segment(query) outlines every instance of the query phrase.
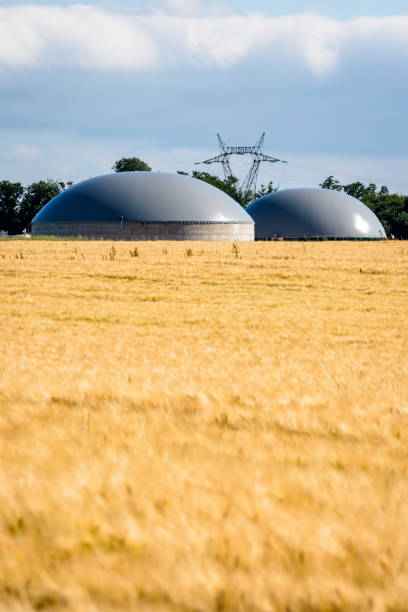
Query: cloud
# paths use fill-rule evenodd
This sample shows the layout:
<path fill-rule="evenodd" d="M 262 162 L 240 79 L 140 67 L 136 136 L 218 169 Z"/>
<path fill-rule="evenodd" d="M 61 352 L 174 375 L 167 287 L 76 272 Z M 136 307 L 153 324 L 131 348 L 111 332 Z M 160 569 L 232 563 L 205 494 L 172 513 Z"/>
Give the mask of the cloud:
<path fill-rule="evenodd" d="M 369 55 L 380 48 L 382 55 L 395 54 L 408 59 L 408 16 L 380 18 L 360 18 L 345 22 L 311 14 L 271 18 L 258 14 L 241 15 L 232 13 L 222 4 L 211 6 L 210 14 L 198 0 L 164 0 L 152 12 L 143 14 L 127 14 L 87 5 L 75 5 L 66 7 L 48 6 L 17 6 L 0 8 L 0 67 L 7 68 L 25 67 L 46 69 L 55 67 L 93 70 L 154 71 L 173 70 L 185 67 L 219 69 L 229 68 L 251 57 L 267 58 L 274 65 L 294 65 L 320 77 L 334 71 L 344 57 L 349 57 L 358 49 L 359 55 Z"/>
<path fill-rule="evenodd" d="M 160 12 L 172 15 L 177 15 L 186 17 L 223 16 L 228 16 L 234 13 L 231 6 L 225 3 L 218 2 L 204 5 L 201 0 L 156 0 L 148 3 L 149 9 L 151 13 Z"/>
<path fill-rule="evenodd" d="M 21 161 L 31 161 L 39 159 L 41 156 L 41 150 L 37 147 L 25 144 L 21 144 L 14 147 L 5 154 L 5 157 L 12 160 Z"/>

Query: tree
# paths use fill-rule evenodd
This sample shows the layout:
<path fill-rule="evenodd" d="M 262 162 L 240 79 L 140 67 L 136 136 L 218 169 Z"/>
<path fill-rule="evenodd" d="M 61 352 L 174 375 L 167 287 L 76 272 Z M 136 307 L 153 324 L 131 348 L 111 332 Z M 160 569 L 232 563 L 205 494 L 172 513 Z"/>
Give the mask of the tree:
<path fill-rule="evenodd" d="M 65 183 L 47 179 L 32 184 L 25 188 L 23 197 L 19 205 L 17 210 L 18 228 L 18 232 L 21 232 L 28 227 L 32 219 L 49 201 L 60 193 L 65 189 Z"/>
<path fill-rule="evenodd" d="M 369 197 L 373 194 L 372 187 L 371 183 L 369 187 L 365 187 L 364 184 L 359 181 L 358 181 L 342 186 L 342 190 L 349 195 L 359 200 L 363 201 Z M 374 194 L 376 190 L 376 185 L 374 185 Z"/>
<path fill-rule="evenodd" d="M 140 159 L 136 157 L 129 157 L 131 158 L 122 157 L 121 159 L 115 162 L 112 168 L 117 173 L 121 172 L 136 171 L 151 171 L 151 167 L 147 163 Z"/>
<path fill-rule="evenodd" d="M 21 201 L 24 189 L 21 183 L 13 183 L 7 180 L 0 181 L 0 230 L 4 230 L 10 233 L 14 233 L 18 231 L 17 209 Z"/>
<path fill-rule="evenodd" d="M 270 193 L 275 192 L 279 189 L 279 186 L 275 187 L 272 180 L 266 186 L 262 184 L 259 190 L 256 191 L 254 199 L 258 199 Z"/>
<path fill-rule="evenodd" d="M 340 191 L 342 190 L 342 186 L 332 175 L 328 177 L 322 182 L 318 186 L 324 189 L 328 189 Z"/>
<path fill-rule="evenodd" d="M 370 198 L 365 198 L 364 203 L 377 215 L 385 229 L 387 235 L 393 234 L 396 238 L 408 239 L 408 197 L 397 194 L 381 193 L 381 190 Z"/>

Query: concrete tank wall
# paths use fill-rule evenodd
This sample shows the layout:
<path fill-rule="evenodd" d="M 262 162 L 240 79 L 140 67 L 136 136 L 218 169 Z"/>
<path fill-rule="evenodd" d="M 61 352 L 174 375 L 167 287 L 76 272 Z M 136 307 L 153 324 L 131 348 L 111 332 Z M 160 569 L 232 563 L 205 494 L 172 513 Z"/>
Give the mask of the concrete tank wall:
<path fill-rule="evenodd" d="M 204 223 L 184 222 L 164 223 L 151 222 L 141 223 L 125 222 L 106 223 L 42 222 L 32 223 L 31 235 L 41 235 L 75 237 L 80 237 L 93 239 L 142 241 L 163 240 L 180 240 L 219 241 L 254 241 L 254 223 Z"/>

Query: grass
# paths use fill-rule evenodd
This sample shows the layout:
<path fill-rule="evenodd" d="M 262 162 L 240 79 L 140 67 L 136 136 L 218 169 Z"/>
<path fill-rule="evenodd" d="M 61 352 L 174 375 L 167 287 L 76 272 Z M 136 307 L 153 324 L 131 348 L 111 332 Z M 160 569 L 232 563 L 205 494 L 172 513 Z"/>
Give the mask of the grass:
<path fill-rule="evenodd" d="M 102 242 L 36 241 L 0 243 L 1 300 L 0 311 L 0 611 L 55 610 L 108 611 L 119 610 L 405 610 L 408 599 L 408 244 L 400 242 L 362 243 L 241 243 L 237 252 L 231 244 L 144 243 L 137 257 L 129 257 L 129 243 L 115 243 L 115 254 Z M 199 255 L 186 257 L 186 248 Z"/>

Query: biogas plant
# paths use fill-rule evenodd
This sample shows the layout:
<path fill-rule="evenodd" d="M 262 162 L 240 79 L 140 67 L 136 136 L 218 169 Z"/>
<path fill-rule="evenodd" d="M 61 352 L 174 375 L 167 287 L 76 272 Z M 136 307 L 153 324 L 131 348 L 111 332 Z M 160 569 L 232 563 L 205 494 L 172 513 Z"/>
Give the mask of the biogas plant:
<path fill-rule="evenodd" d="M 325 189 L 285 189 L 268 194 L 249 204 L 245 209 L 227 194 L 206 182 L 184 175 L 145 171 L 113 173 L 89 179 L 71 187 L 54 198 L 34 217 L 31 223 L 31 235 L 49 235 L 114 240 L 189 240 L 212 241 L 244 241 L 282 239 L 345 239 L 376 240 L 386 238 L 385 230 L 373 212 L 360 201 L 344 193 Z M 277 163 L 283 160 L 263 154 L 262 149 L 264 134 L 253 147 L 227 147 L 219 136 L 220 154 L 203 162 L 207 164 L 221 163 L 226 177 L 231 176 L 230 158 L 234 155 L 252 155 L 252 166 L 241 187 L 244 196 L 255 192 L 259 167 L 262 162 Z"/>

